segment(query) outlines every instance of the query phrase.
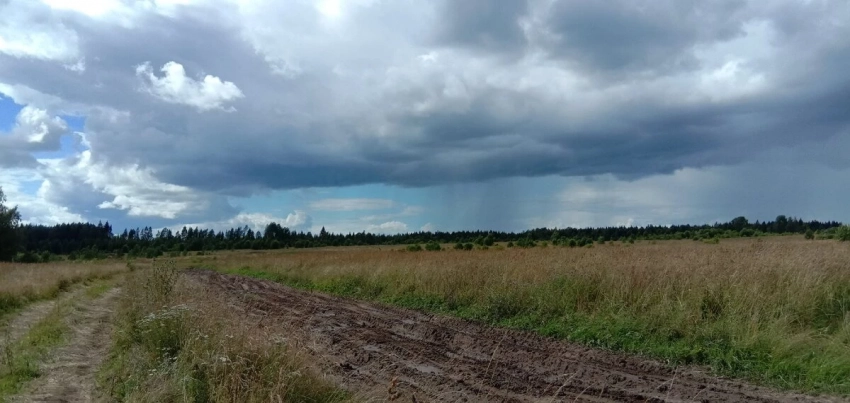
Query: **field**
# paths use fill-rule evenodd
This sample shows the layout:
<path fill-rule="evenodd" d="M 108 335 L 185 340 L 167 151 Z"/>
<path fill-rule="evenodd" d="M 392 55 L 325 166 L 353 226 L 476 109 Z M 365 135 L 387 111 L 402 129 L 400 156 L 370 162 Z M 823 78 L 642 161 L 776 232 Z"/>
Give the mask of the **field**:
<path fill-rule="evenodd" d="M 650 355 L 674 364 L 705 364 L 718 374 L 737 376 L 782 388 L 845 394 L 850 393 L 850 244 L 834 242 L 814 242 L 792 237 L 730 240 L 717 245 L 688 241 L 597 245 L 592 248 L 546 248 L 473 251 L 407 252 L 386 249 L 334 249 L 288 253 L 237 254 L 204 260 L 201 266 L 249 276 L 270 279 L 293 286 L 460 317 L 535 332 L 596 347 Z"/>
<path fill-rule="evenodd" d="M 0 263 L 0 320 L 5 315 L 30 303 L 39 300 L 54 298 L 61 292 L 67 290 L 71 285 L 100 278 L 106 278 L 123 271 L 127 270 L 125 264 L 117 262 L 105 262 L 80 264 L 74 263 L 58 262 L 44 265 L 33 265 L 6 263 Z"/>
<path fill-rule="evenodd" d="M 6 315 L 11 321 L 51 299 L 94 301 L 81 305 L 79 318 L 95 317 L 112 327 L 111 336 L 91 348 L 91 380 L 104 401 L 456 401 L 460 399 L 475 401 L 837 401 L 850 396 L 850 244 L 832 241 L 809 241 L 796 237 L 724 240 L 718 244 L 679 241 L 596 244 L 592 247 L 498 248 L 468 251 L 408 252 L 402 247 L 337 248 L 275 251 L 233 251 L 161 261 L 94 263 L 89 274 L 68 275 L 86 264 L 5 267 L 7 277 L 41 279 L 6 289 L 7 300 L 21 301 Z M 44 350 L 73 351 L 77 336 L 65 329 L 66 338 L 50 338 L 31 349 L 36 363 Z M 85 278 L 99 271 L 129 272 L 110 280 L 58 287 L 63 278 Z M 32 321 L 28 333 L 62 334 L 47 326 L 63 316 L 46 308 L 40 321 Z M 39 390 L 39 381 L 56 375 L 26 376 L 11 392 Z"/>

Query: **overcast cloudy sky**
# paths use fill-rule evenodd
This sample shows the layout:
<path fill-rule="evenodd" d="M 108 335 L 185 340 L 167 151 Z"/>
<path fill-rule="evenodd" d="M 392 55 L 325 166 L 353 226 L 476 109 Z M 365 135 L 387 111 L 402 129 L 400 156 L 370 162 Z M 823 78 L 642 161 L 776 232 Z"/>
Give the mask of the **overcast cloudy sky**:
<path fill-rule="evenodd" d="M 850 3 L 845 0 L 717 0 L 574 0 L 415 0 L 0 0 L 0 186 L 29 223 L 109 220 L 115 226 L 262 226 L 273 220 L 301 230 L 392 232 L 470 229 L 518 230 L 532 227 L 723 222 L 740 215 L 762 220 L 785 214 L 811 219 L 850 221 Z"/>

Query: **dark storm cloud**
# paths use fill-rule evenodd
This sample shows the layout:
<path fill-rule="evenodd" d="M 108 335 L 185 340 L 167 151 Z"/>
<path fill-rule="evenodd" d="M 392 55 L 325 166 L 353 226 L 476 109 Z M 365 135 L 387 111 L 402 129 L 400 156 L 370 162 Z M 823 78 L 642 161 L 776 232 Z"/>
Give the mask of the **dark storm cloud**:
<path fill-rule="evenodd" d="M 269 3 L 254 7 L 222 0 L 211 4 L 180 7 L 169 13 L 135 12 L 129 23 L 44 8 L 45 20 L 56 21 L 77 34 L 76 49 L 59 54 L 67 59 L 0 54 L 0 83 L 27 87 L 63 100 L 42 106 L 55 113 L 71 111 L 86 116 L 86 137 L 91 146 L 92 167 L 123 167 L 134 165 L 167 184 L 179 185 L 217 199 L 208 210 L 231 213 L 223 197 L 249 195 L 263 190 L 381 183 L 410 186 L 473 182 L 508 177 L 559 175 L 574 176 L 607 174 L 634 179 L 684 168 L 736 164 L 777 147 L 808 149 L 814 144 L 847 139 L 850 120 L 846 107 L 850 102 L 850 30 L 845 2 L 554 1 L 343 2 L 338 14 L 323 15 L 311 2 Z M 167 102 L 143 87 L 148 83 L 136 74 L 136 66 L 149 62 L 155 79 L 165 77 L 159 69 L 169 61 L 181 64 L 192 83 L 201 83 L 207 74 L 237 86 L 243 96 L 227 100 L 221 108 L 199 108 L 192 102 Z M 84 72 L 68 68 L 67 54 L 86 59 Z M 25 164 L 27 159 L 7 150 L 0 157 L 8 164 Z M 116 194 L 100 188 L 99 201 L 110 201 Z"/>
<path fill-rule="evenodd" d="M 498 1 L 480 0 L 458 1 L 443 0 L 439 2 L 438 11 L 440 18 L 436 21 L 435 36 L 438 43 L 467 47 L 484 52 L 493 51 L 521 52 L 527 47 L 527 41 L 524 32 L 520 24 L 520 19 L 528 14 L 529 8 L 528 0 Z"/>
<path fill-rule="evenodd" d="M 589 74 L 596 74 L 614 72 L 635 74 L 648 72 L 660 74 L 698 67 L 698 63 L 688 50 L 696 44 L 726 40 L 742 33 L 742 10 L 747 4 L 740 0 L 712 2 L 668 0 L 621 0 L 600 2 L 590 0 L 568 1 L 554 1 L 546 16 L 546 29 L 553 37 L 547 48 L 551 55 L 578 66 Z"/>

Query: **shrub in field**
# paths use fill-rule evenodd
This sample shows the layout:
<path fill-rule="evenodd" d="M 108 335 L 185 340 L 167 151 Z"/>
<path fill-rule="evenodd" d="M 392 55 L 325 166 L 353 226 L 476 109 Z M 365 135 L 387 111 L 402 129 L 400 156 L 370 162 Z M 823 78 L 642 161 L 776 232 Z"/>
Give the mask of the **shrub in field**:
<path fill-rule="evenodd" d="M 839 227 L 837 231 L 836 232 L 836 238 L 840 241 L 850 241 L 850 226 L 846 225 L 845 226 Z"/>
<path fill-rule="evenodd" d="M 430 251 L 439 251 L 442 249 L 440 244 L 439 243 L 435 241 L 430 241 L 432 242 L 428 242 L 425 246 L 425 250 Z"/>
<path fill-rule="evenodd" d="M 15 261 L 21 263 L 39 263 L 41 260 L 40 256 L 30 251 L 27 251 L 18 255 Z"/>
<path fill-rule="evenodd" d="M 412 252 L 422 251 L 424 249 L 418 244 L 413 244 L 407 246 L 406 250 Z"/>
<path fill-rule="evenodd" d="M 495 242 L 495 240 L 492 234 L 488 234 L 483 240 L 482 244 L 485 246 L 493 246 Z"/>
<path fill-rule="evenodd" d="M 530 238 L 523 238 L 516 242 L 516 246 L 523 248 L 532 248 L 536 246 L 537 246 L 536 242 Z"/>
<path fill-rule="evenodd" d="M 464 244 L 459 242 L 454 245 L 453 249 L 458 250 L 463 250 L 464 248 Z"/>

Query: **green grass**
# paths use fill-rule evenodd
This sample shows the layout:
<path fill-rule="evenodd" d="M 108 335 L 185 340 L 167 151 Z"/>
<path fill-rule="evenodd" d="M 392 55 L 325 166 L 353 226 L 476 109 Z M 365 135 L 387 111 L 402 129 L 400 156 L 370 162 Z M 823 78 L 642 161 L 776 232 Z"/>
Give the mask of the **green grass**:
<path fill-rule="evenodd" d="M 43 319 L 34 325 L 22 339 L 5 347 L 0 358 L 0 401 L 5 401 L 6 397 L 18 393 L 27 382 L 40 376 L 39 364 L 54 347 L 62 343 L 69 329 L 64 320 L 68 307 L 62 306 L 54 309 Z"/>
<path fill-rule="evenodd" d="M 86 297 L 90 299 L 95 299 L 101 296 L 106 292 L 114 287 L 113 282 L 103 279 L 98 279 L 91 282 L 85 292 Z"/>
<path fill-rule="evenodd" d="M 837 333 L 848 331 L 841 323 L 850 308 L 850 289 L 834 288 L 811 315 L 810 323 L 796 325 L 816 329 L 820 332 L 804 341 L 788 340 L 784 329 L 773 331 L 765 329 L 748 338 L 741 337 L 740 327 L 748 325 L 727 312 L 729 306 L 723 293 L 707 293 L 701 297 L 699 326 L 688 325 L 689 311 L 684 307 L 678 310 L 671 303 L 659 309 L 648 305 L 644 312 L 609 303 L 604 298 L 604 291 L 594 279 L 561 278 L 533 286 L 508 289 L 441 294 L 425 291 L 413 283 L 397 283 L 390 277 L 345 274 L 308 277 L 281 270 L 274 272 L 244 267 L 220 270 L 227 273 L 274 281 L 294 287 L 464 318 L 494 325 L 530 331 L 543 335 L 573 341 L 594 347 L 647 355 L 661 359 L 673 365 L 686 364 L 709 365 L 717 374 L 745 378 L 760 383 L 787 389 L 843 395 L 850 395 L 850 337 Z"/>

